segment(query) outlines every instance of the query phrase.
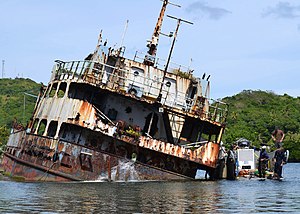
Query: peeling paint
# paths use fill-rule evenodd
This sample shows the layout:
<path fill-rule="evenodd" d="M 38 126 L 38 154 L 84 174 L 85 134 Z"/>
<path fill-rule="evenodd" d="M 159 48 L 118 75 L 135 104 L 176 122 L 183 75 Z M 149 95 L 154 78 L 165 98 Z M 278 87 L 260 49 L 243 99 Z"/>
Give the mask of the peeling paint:
<path fill-rule="evenodd" d="M 63 181 L 68 180 L 95 180 L 100 178 L 108 181 L 122 179 L 128 180 L 133 174 L 123 170 L 124 166 L 132 170 L 138 179 L 157 180 L 182 179 L 194 179 L 197 169 L 208 170 L 215 170 L 218 159 L 219 147 L 226 122 L 228 108 L 227 104 L 209 99 L 210 85 L 209 79 L 193 77 L 190 67 L 178 65 L 167 68 L 161 67 L 162 60 L 155 58 L 155 52 L 166 6 L 169 1 L 165 1 L 149 47 L 149 52 L 140 59 L 137 54 L 133 60 L 122 57 L 124 48 L 116 49 L 102 44 L 102 34 L 100 34 L 95 51 L 82 61 L 75 61 L 65 62 L 58 59 L 53 68 L 51 79 L 46 90 L 42 90 L 35 107 L 32 118 L 26 130 L 14 128 L 9 138 L 3 161 L 4 169 L 13 174 L 23 176 L 27 180 Z"/>

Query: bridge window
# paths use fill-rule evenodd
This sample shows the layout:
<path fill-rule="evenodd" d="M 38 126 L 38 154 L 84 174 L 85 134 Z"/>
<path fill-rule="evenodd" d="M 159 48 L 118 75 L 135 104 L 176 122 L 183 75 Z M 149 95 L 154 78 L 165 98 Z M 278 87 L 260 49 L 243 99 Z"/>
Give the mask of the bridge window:
<path fill-rule="evenodd" d="M 59 89 L 57 94 L 58 98 L 60 98 L 64 97 L 66 91 L 67 83 L 65 82 L 61 82 L 63 83 L 60 83 Z"/>
<path fill-rule="evenodd" d="M 48 120 L 45 119 L 41 120 L 41 121 L 38 128 L 37 134 L 39 135 L 43 135 L 44 134 L 47 123 L 47 121 Z"/>
<path fill-rule="evenodd" d="M 49 97 L 54 97 L 55 96 L 58 84 L 56 83 L 55 82 L 52 86 L 51 91 L 50 89 Z"/>
<path fill-rule="evenodd" d="M 47 136 L 52 137 L 54 137 L 56 133 L 58 125 L 58 122 L 56 121 L 51 121 L 48 128 Z"/>

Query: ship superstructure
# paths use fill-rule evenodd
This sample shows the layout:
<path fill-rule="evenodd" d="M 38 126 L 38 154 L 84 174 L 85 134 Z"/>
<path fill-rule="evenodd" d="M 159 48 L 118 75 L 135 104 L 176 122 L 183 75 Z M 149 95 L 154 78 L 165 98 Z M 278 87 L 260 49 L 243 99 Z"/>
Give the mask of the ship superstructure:
<path fill-rule="evenodd" d="M 209 99 L 210 84 L 209 77 L 197 78 L 193 76 L 193 71 L 188 67 L 177 65 L 156 58 L 156 52 L 162 21 L 168 1 L 165 0 L 150 43 L 148 44 L 149 50 L 146 54 L 137 53 L 133 59 L 124 58 L 124 46 L 116 49 L 106 46 L 106 42 L 102 42 L 102 33 L 100 33 L 95 51 L 82 61 L 71 61 L 67 62 L 59 60 L 55 62 L 49 84 L 40 94 L 34 110 L 32 119 L 26 130 L 14 130 L 10 136 L 3 161 L 4 169 L 14 175 L 22 176 L 27 180 L 63 181 L 68 180 L 128 180 L 132 179 L 151 180 L 194 179 L 198 169 L 212 172 L 216 167 L 221 139 L 225 126 L 227 111 L 227 104 Z"/>

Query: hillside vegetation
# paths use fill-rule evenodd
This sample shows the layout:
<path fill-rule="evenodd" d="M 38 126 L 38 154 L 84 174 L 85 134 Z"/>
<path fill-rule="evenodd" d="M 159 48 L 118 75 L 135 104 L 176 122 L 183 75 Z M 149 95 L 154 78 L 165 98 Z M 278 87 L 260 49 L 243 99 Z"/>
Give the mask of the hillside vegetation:
<path fill-rule="evenodd" d="M 24 94 L 24 92 L 30 94 L 37 95 L 41 86 L 41 85 L 29 79 L 17 78 L 15 79 L 0 79 L 0 148 L 5 144 L 6 144 L 10 130 L 13 121 L 16 120 L 21 123 L 25 126 L 27 122 L 30 118 L 32 116 L 32 112 L 35 104 L 36 98 Z"/>
<path fill-rule="evenodd" d="M 300 161 L 300 97 L 294 98 L 286 94 L 281 96 L 271 92 L 246 90 L 234 96 L 224 98 L 223 101 L 229 104 L 229 113 L 227 122 L 227 126 L 223 140 L 227 144 L 235 142 L 238 138 L 245 138 L 251 141 L 253 146 L 259 147 L 262 143 L 268 144 L 269 146 L 273 147 L 274 143 L 271 138 L 271 134 L 276 126 L 285 132 L 285 136 L 284 143 L 284 147 L 290 151 L 290 161 Z"/>
<path fill-rule="evenodd" d="M 286 135 L 284 141 L 284 147 L 290 150 L 290 160 L 300 161 L 300 97 L 294 98 L 288 95 L 279 96 L 271 92 L 246 90 L 232 97 L 227 97 L 221 100 L 229 104 L 229 113 L 227 121 L 227 125 L 223 139 L 223 141 L 228 146 L 240 138 L 245 138 L 251 141 L 253 146 L 259 147 L 263 143 L 273 146 L 274 144 L 271 139 L 271 134 L 276 126 L 283 130 Z M 0 147 L 6 144 L 13 119 L 25 125 L 30 118 L 35 104 L 35 98 L 25 94 L 25 109 L 24 106 L 24 92 L 35 95 L 38 94 L 41 85 L 29 79 L 0 79 Z"/>

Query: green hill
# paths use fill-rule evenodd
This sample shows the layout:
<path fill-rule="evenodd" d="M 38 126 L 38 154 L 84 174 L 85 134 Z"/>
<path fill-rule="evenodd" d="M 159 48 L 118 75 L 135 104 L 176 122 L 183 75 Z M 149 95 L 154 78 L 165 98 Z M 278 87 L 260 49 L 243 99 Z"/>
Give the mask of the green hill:
<path fill-rule="evenodd" d="M 7 140 L 12 123 L 16 118 L 19 123 L 25 125 L 32 115 L 32 113 L 35 103 L 36 99 L 31 96 L 25 95 L 24 92 L 29 94 L 38 95 L 41 85 L 29 79 L 17 78 L 15 79 L 0 79 L 0 147 L 4 145 L 7 141 Z"/>
<path fill-rule="evenodd" d="M 251 141 L 253 146 L 260 146 L 261 143 L 265 143 L 271 146 L 274 146 L 271 137 L 272 132 L 276 126 L 285 132 L 284 147 L 290 150 L 290 160 L 295 161 L 300 161 L 300 97 L 294 98 L 286 94 L 281 96 L 271 92 L 246 90 L 234 96 L 224 98 L 223 101 L 229 104 L 229 113 L 227 122 L 227 126 L 223 140 L 227 145 L 234 142 L 240 138 L 245 138 Z"/>

